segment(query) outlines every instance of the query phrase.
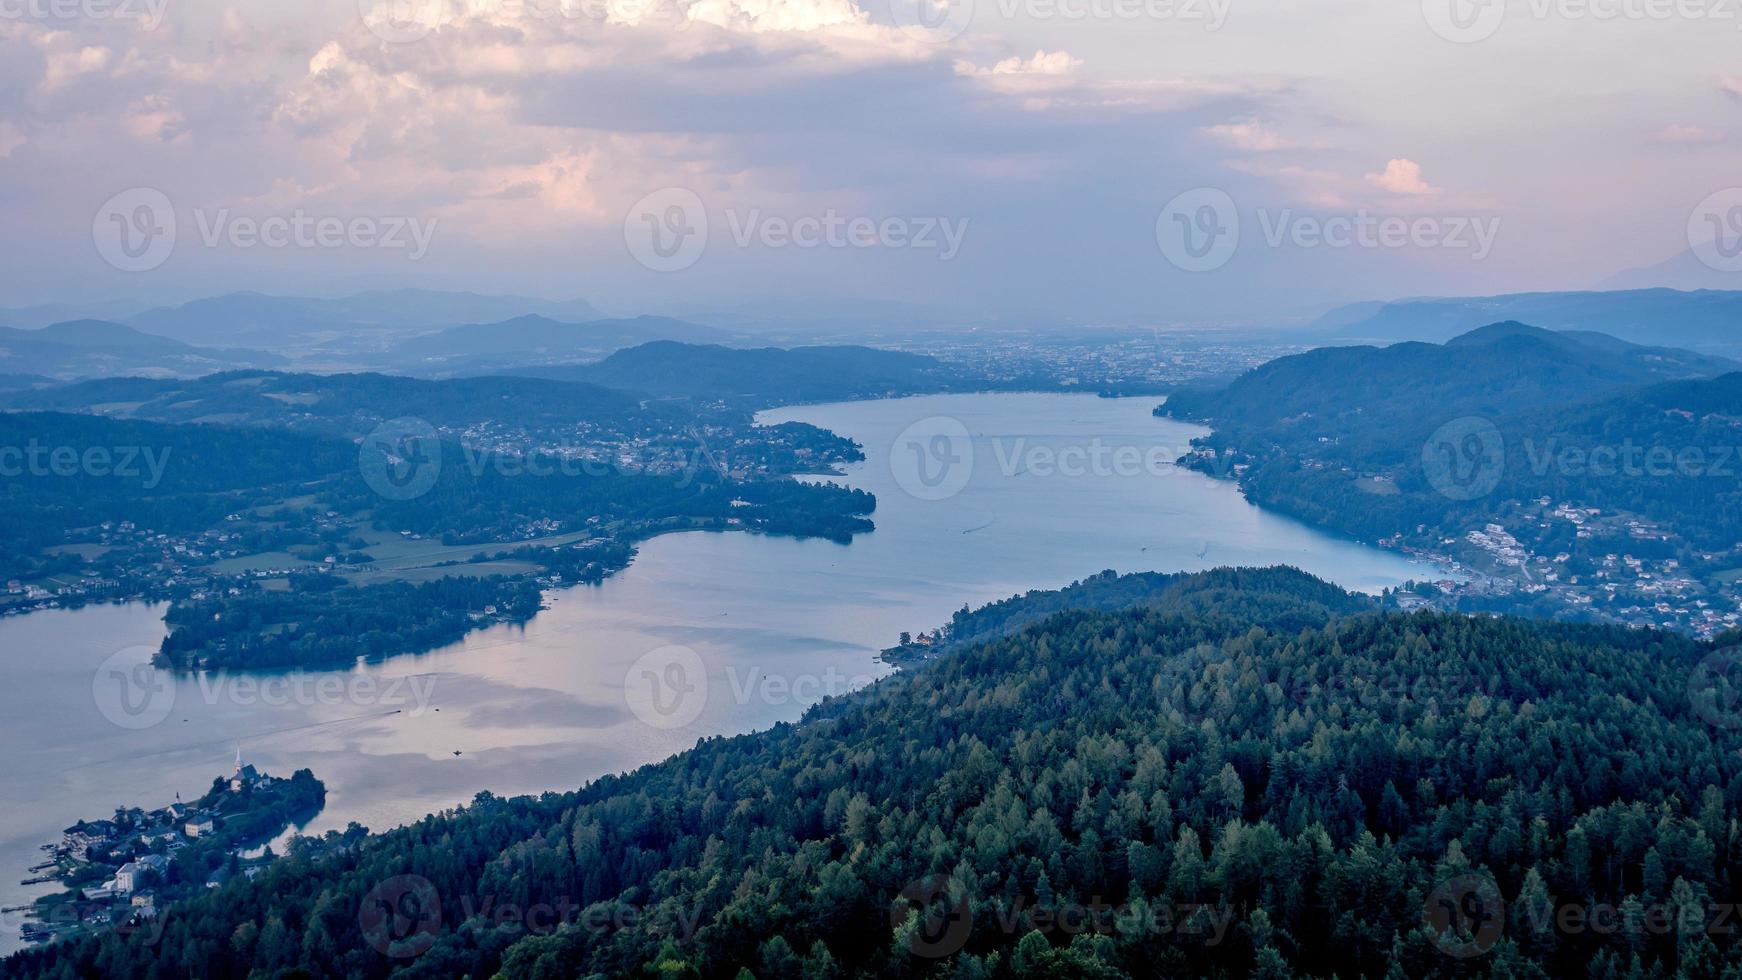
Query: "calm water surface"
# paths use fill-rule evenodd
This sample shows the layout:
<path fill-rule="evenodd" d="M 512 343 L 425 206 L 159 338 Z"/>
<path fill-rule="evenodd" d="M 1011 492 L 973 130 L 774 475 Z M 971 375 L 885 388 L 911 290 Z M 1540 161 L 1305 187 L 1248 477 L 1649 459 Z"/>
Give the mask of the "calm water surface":
<path fill-rule="evenodd" d="M 508 795 L 567 788 L 682 751 L 704 735 L 746 732 L 798 717 L 809 702 L 883 675 L 875 655 L 902 631 L 931 629 L 958 607 L 1067 583 L 1103 569 L 1177 571 L 1231 564 L 1290 564 L 1367 592 L 1423 575 L 1423 567 L 1255 509 L 1229 485 L 1152 461 L 1177 455 L 1201 429 L 1151 417 L 1154 399 L 1108 400 L 1088 396 L 999 394 L 933 397 L 804 407 L 765 413 L 764 422 L 808 421 L 861 441 L 868 456 L 844 480 L 878 495 L 877 531 L 847 545 L 734 534 L 688 533 L 648 541 L 632 567 L 601 585 L 552 593 L 548 608 L 523 628 L 495 627 L 439 651 L 341 671 L 279 677 L 269 690 L 235 679 L 176 679 L 145 712 L 114 722 L 122 678 L 163 637 L 162 608 L 140 604 L 45 612 L 0 621 L 0 746 L 0 905 L 15 905 L 44 890 L 17 886 L 44 843 L 75 819 L 197 796 L 231 768 L 238 745 L 246 760 L 276 775 L 310 767 L 330 788 L 326 809 L 305 831 L 319 832 L 355 821 L 380 830 L 468 800 L 481 789 Z M 971 439 L 971 475 L 958 493 L 941 500 L 917 499 L 901 486 L 940 493 L 914 480 L 916 452 L 933 468 L 964 445 L 939 433 Z M 16 916 L 5 916 L 0 949 L 16 948 Z M 700 662 L 707 680 L 695 681 L 683 667 Z"/>

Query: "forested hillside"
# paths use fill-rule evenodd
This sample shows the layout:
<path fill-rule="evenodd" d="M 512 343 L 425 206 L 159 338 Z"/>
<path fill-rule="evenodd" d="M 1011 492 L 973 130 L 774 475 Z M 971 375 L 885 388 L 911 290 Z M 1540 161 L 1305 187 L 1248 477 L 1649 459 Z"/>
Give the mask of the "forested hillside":
<path fill-rule="evenodd" d="M 539 377 L 572 380 L 662 397 L 751 401 L 758 407 L 799 402 L 843 400 L 940 391 L 975 387 L 962 371 L 924 355 L 854 346 L 736 349 L 719 346 L 657 341 L 619 351 L 593 365 L 526 368 L 514 373 Z"/>
<path fill-rule="evenodd" d="M 167 422 L 212 422 L 305 429 L 355 437 L 367 432 L 383 419 L 414 416 L 437 426 L 462 426 L 490 419 L 507 425 L 559 419 L 571 425 L 581 421 L 613 419 L 639 411 L 633 398 L 589 384 L 518 379 L 480 378 L 434 381 L 371 373 L 326 375 L 256 371 L 215 373 L 193 380 L 166 380 L 122 377 L 106 378 L 13 395 L 7 403 L 18 408 L 86 412 Z"/>
<path fill-rule="evenodd" d="M 1602 335 L 1558 333 L 1515 323 L 1496 323 L 1441 344 L 1403 343 L 1388 347 L 1328 347 L 1274 360 L 1250 371 L 1222 390 L 1184 390 L 1171 396 L 1161 412 L 1177 418 L 1210 421 L 1225 444 L 1246 446 L 1275 445 L 1383 464 L 1418 452 L 1421 442 L 1447 420 L 1465 416 L 1493 417 L 1593 399 L 1613 392 L 1665 381 L 1718 375 L 1742 365 L 1685 351 L 1633 346 Z"/>
<path fill-rule="evenodd" d="M 815 708 L 803 722 L 744 737 L 709 739 L 673 759 L 557 797 L 478 801 L 316 862 L 295 858 L 164 914 L 160 928 L 31 951 L 6 963 L 6 976 L 401 976 L 811 978 L 838 977 L 1710 977 L 1742 974 L 1731 906 L 1742 865 L 1742 716 L 1708 683 L 1728 665 L 1706 644 L 1654 631 L 1439 615 L 1334 614 L 1322 583 L 1298 572 L 1220 572 L 1146 580 L 1133 609 L 1065 613 Z"/>
<path fill-rule="evenodd" d="M 1500 323 L 1439 346 L 1423 345 L 1323 350 L 1270 362 L 1218 392 L 1181 392 L 1157 412 L 1213 426 L 1183 461 L 1193 469 L 1237 480 L 1249 500 L 1320 526 L 1509 581 L 1497 597 L 1485 582 L 1455 601 L 1462 609 L 1500 609 L 1690 629 L 1708 636 L 1742 622 L 1742 489 L 1742 372 L 1686 377 L 1725 362 L 1627 345 L 1599 335 L 1559 334 Z"/>

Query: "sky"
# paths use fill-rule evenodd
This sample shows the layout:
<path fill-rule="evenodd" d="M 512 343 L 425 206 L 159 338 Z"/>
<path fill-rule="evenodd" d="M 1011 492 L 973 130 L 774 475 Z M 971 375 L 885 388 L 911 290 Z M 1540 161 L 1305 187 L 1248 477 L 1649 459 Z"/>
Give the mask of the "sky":
<path fill-rule="evenodd" d="M 967 322 L 996 320 L 1163 325 L 1285 322 L 1349 300 L 1597 287 L 1694 249 L 1704 285 L 1742 281 L 1724 232 L 1742 233 L 1742 4 L 1734 0 L 655 0 L 324 0 L 293 5 L 247 0 L 0 0 L 0 208 L 9 247 L 0 275 L 0 306 L 123 298 L 157 303 L 240 289 L 315 295 L 400 285 L 585 298 L 613 313 L 903 303 Z"/>

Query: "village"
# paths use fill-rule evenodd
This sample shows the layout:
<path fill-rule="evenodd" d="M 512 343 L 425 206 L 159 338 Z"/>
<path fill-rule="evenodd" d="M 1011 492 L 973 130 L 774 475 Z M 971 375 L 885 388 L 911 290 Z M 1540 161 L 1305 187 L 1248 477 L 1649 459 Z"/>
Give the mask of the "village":
<path fill-rule="evenodd" d="M 1443 537 L 1431 546 L 1407 546 L 1400 537 L 1379 542 L 1448 569 L 1447 578 L 1394 593 L 1394 603 L 1401 609 L 1431 608 L 1502 611 L 1508 606 L 1538 605 L 1543 613 L 1555 607 L 1603 621 L 1684 631 L 1707 640 L 1742 624 L 1742 610 L 1733 579 L 1722 570 L 1737 563 L 1734 555 L 1688 551 L 1674 535 L 1645 519 L 1539 497 L 1505 519 L 1512 527 L 1494 521 L 1460 535 Z M 1558 522 L 1572 528 L 1571 535 L 1549 533 Z M 1546 540 L 1556 543 L 1539 551 L 1529 542 Z"/>
<path fill-rule="evenodd" d="M 243 762 L 239 753 L 232 774 L 214 779 L 211 790 L 192 804 L 177 800 L 157 809 L 119 807 L 110 818 L 81 821 L 65 829 L 60 840 L 41 845 L 46 856 L 20 885 L 59 883 L 63 890 L 38 898 L 33 904 L 0 910 L 25 917 L 20 931 L 25 941 L 39 943 L 97 928 L 147 926 L 167 904 L 207 889 L 220 888 L 235 877 L 252 878 L 274 859 L 271 849 L 260 847 L 294 823 L 305 822 L 324 806 L 325 788 L 306 768 L 287 778 L 270 776 Z"/>

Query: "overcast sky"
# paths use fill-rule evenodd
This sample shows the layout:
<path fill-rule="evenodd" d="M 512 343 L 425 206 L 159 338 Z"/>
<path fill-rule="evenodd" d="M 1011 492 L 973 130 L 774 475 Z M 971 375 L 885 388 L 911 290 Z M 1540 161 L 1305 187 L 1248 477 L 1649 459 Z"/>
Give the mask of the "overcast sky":
<path fill-rule="evenodd" d="M 0 0 L 0 209 L 8 237 L 0 305 L 124 297 L 168 299 L 246 288 L 298 293 L 403 284 L 587 298 L 614 313 L 813 301 L 901 300 L 981 317 L 1052 316 L 1084 322 L 1175 323 L 1262 320 L 1341 300 L 1592 287 L 1619 271 L 1672 258 L 1711 221 L 1742 214 L 1742 166 L 1742 7 L 1734 0 L 1524 0 L 1502 7 L 1457 0 L 960 0 L 704 0 L 370 1 Z"/>

